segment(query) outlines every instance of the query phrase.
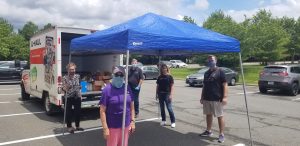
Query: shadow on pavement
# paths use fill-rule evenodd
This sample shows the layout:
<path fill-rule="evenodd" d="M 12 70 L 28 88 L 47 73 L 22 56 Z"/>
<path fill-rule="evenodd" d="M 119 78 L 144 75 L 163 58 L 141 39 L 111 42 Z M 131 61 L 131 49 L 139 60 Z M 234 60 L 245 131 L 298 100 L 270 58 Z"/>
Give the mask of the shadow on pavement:
<path fill-rule="evenodd" d="M 205 141 L 214 141 L 218 144 L 216 138 L 205 138 L 199 137 L 197 133 L 189 133 L 185 134 L 175 131 L 176 129 L 172 129 L 168 127 L 164 127 L 160 126 L 158 122 L 150 121 L 151 122 L 136 123 L 136 132 L 130 136 L 129 141 L 129 146 L 199 146 L 203 146 L 211 144 Z M 102 129 L 98 130 L 85 132 L 66 135 L 57 137 L 57 138 L 61 143 L 62 145 L 67 146 L 105 146 L 106 142 L 102 135 Z"/>

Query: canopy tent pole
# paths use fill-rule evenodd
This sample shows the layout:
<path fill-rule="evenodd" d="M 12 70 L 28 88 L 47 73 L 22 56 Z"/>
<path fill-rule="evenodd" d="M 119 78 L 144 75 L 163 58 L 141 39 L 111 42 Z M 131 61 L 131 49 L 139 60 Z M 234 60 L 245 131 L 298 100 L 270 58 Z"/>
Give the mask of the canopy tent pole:
<path fill-rule="evenodd" d="M 251 132 L 251 128 L 249 114 L 247 102 L 246 90 L 245 86 L 245 82 L 243 69 L 242 60 L 241 53 L 239 53 L 240 66 L 241 70 L 242 78 L 243 86 L 244 96 L 246 109 L 248 122 L 249 132 L 251 142 L 251 146 L 253 146 L 253 141 Z"/>
<path fill-rule="evenodd" d="M 161 73 L 160 68 L 161 68 L 161 50 L 159 50 L 159 55 L 158 58 L 159 58 L 158 69 L 159 69 L 159 75 L 162 75 L 160 74 Z M 160 116 L 160 103 L 159 103 L 159 99 L 157 99 L 158 101 L 157 101 L 157 105 L 158 105 L 158 115 L 157 116 L 158 116 L 158 119 L 161 119 L 161 116 Z M 156 94 L 158 94 L 156 93 Z M 157 98 L 159 98 L 157 97 Z M 156 95 L 157 96 L 157 95 Z"/>
<path fill-rule="evenodd" d="M 123 111 L 122 126 L 122 146 L 124 146 L 125 142 L 124 144 L 125 128 L 125 124 L 126 108 L 127 94 L 128 96 L 127 92 L 128 88 L 128 72 L 129 56 L 129 50 L 127 50 L 126 53 L 126 66 L 125 81 L 125 85 L 124 98 Z"/>
<path fill-rule="evenodd" d="M 67 99 L 64 95 L 65 102 L 64 103 L 64 114 L 63 127 L 63 136 L 65 133 L 65 128 L 66 114 L 66 107 L 67 103 Z M 69 55 L 69 64 L 71 61 L 71 52 Z M 69 76 L 69 73 L 67 70 L 68 74 Z"/>

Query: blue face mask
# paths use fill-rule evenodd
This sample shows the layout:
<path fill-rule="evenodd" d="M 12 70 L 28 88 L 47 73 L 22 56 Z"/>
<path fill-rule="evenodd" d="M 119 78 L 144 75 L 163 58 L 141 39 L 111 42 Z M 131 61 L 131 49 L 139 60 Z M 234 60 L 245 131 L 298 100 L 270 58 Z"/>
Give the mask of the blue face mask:
<path fill-rule="evenodd" d="M 211 68 L 216 67 L 216 62 L 214 61 L 210 61 L 207 63 L 207 67 Z"/>
<path fill-rule="evenodd" d="M 116 77 L 113 77 L 112 82 L 111 84 L 115 87 L 117 88 L 121 88 L 122 87 L 124 82 L 124 78 L 122 77 L 118 77 L 120 76 Z"/>

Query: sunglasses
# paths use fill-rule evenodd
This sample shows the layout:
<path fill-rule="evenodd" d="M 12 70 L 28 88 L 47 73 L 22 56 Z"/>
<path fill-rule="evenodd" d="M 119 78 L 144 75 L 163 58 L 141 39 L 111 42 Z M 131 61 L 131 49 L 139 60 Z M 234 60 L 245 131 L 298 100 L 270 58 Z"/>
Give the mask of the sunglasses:
<path fill-rule="evenodd" d="M 113 75 L 116 77 L 123 77 L 125 76 L 121 73 L 117 73 Z"/>

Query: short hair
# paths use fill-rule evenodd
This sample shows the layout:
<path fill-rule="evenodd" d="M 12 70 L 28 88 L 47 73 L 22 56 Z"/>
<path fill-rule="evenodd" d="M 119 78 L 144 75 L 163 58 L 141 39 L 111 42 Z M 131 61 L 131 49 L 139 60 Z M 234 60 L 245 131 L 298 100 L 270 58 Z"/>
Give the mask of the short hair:
<path fill-rule="evenodd" d="M 76 68 L 77 67 L 75 63 L 71 62 L 67 64 L 66 68 L 67 70 L 72 66 L 74 66 Z"/>
<path fill-rule="evenodd" d="M 212 57 L 216 59 L 214 60 L 217 60 L 217 57 L 214 55 L 208 55 L 207 59 L 208 58 Z"/>

